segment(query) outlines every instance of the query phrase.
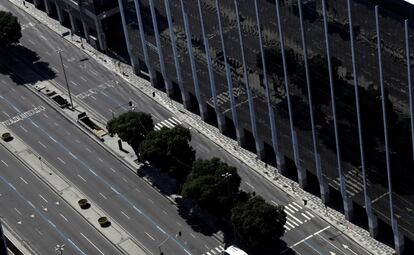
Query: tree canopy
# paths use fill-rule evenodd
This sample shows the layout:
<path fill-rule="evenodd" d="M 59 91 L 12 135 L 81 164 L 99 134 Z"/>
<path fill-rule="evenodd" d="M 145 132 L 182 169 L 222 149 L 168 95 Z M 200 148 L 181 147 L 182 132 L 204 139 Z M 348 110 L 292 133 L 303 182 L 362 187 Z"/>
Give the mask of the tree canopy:
<path fill-rule="evenodd" d="M 1 47 L 5 47 L 10 45 L 14 43 L 18 43 L 21 37 L 22 37 L 21 30 L 21 26 L 17 18 L 9 12 L 1 11 L 0 12 L 0 45 Z"/>
<path fill-rule="evenodd" d="M 241 181 L 241 179 L 237 172 L 236 168 L 228 165 L 217 158 L 213 158 L 209 160 L 196 160 L 193 164 L 192 170 L 182 188 L 182 196 L 193 199 L 198 202 L 200 206 L 217 215 L 226 215 L 230 210 L 239 192 L 239 188 Z"/>
<path fill-rule="evenodd" d="M 120 115 L 116 118 L 112 119 L 107 123 L 107 127 L 109 134 L 117 134 L 122 140 L 127 142 L 134 150 L 137 154 L 139 147 L 142 142 L 153 129 L 154 125 L 151 115 L 146 113 L 140 112 L 134 112 L 130 111 Z"/>
<path fill-rule="evenodd" d="M 195 152 L 191 145 L 189 144 L 191 140 L 191 134 L 189 130 L 181 126 L 175 126 L 174 128 L 170 129 L 164 127 L 160 130 L 151 132 L 139 147 L 140 157 L 143 161 L 147 161 L 152 165 L 168 173 L 173 177 L 180 181 L 184 180 L 190 171 L 192 164 L 195 159 Z"/>
<path fill-rule="evenodd" d="M 285 231 L 284 226 L 286 222 L 286 214 L 283 206 L 274 206 L 266 203 L 264 199 L 258 196 L 250 198 L 247 202 L 237 204 L 231 211 L 231 221 L 235 232 L 238 237 L 249 246 L 252 247 L 257 248 L 276 243 L 283 235 Z"/>

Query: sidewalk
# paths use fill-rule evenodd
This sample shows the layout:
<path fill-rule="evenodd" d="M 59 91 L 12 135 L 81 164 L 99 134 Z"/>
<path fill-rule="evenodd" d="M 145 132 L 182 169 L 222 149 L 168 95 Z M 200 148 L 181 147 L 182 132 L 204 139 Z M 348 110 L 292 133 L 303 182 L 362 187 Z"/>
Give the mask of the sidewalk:
<path fill-rule="evenodd" d="M 202 121 L 200 117 L 188 111 L 180 104 L 172 100 L 163 92 L 157 91 L 155 97 L 151 97 L 154 90 L 149 81 L 143 79 L 133 74 L 132 67 L 124 64 L 97 51 L 88 44 L 81 46 L 79 37 L 75 36 L 71 39 L 68 35 L 65 39 L 81 49 L 95 59 L 109 70 L 117 74 L 130 84 L 129 85 L 139 90 L 162 105 L 181 121 L 204 135 L 251 168 L 264 178 L 274 184 L 277 188 L 295 198 L 298 202 L 302 203 L 302 199 L 307 199 L 308 203 L 307 207 L 320 217 L 326 221 L 366 249 L 374 254 L 393 254 L 394 250 L 387 246 L 370 237 L 369 232 L 347 221 L 344 215 L 330 208 L 326 208 L 321 199 L 301 189 L 297 183 L 279 174 L 277 169 L 271 166 L 267 166 L 264 162 L 256 160 L 256 155 L 238 146 L 237 142 L 221 134 L 218 129 Z M 25 8 L 21 1 L 13 0 L 8 0 L 25 11 L 57 33 L 61 34 L 70 30 L 60 25 L 59 22 L 47 16 L 47 14 L 34 8 L 33 5 L 27 3 Z M 109 138 L 105 137 L 105 147 L 110 148 L 110 151 L 119 158 L 123 158 L 132 167 L 136 169 L 137 165 L 134 161 L 134 156 L 131 149 L 125 146 L 125 149 L 131 152 L 130 154 L 120 152 L 117 147 L 117 137 Z M 88 108 L 88 113 L 93 114 L 94 110 Z M 99 115 L 94 116 L 99 119 Z M 295 191 L 291 190 L 293 186 Z"/>
<path fill-rule="evenodd" d="M 6 219 L 2 219 L 2 224 L 3 232 L 5 236 L 21 253 L 25 255 L 41 255 L 33 251 L 31 247 L 27 244 L 25 240 L 24 240 L 9 226 L 5 220 Z M 12 254 L 14 253 L 10 253 L 10 249 L 8 253 Z"/>

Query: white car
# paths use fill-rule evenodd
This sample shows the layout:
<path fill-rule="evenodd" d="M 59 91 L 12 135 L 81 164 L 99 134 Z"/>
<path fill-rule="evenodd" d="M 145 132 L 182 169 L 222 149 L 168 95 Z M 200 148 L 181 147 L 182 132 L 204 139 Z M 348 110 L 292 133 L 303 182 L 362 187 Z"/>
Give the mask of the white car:
<path fill-rule="evenodd" d="M 248 254 L 239 248 L 233 245 L 232 245 L 228 247 L 224 252 L 225 255 L 248 255 Z"/>

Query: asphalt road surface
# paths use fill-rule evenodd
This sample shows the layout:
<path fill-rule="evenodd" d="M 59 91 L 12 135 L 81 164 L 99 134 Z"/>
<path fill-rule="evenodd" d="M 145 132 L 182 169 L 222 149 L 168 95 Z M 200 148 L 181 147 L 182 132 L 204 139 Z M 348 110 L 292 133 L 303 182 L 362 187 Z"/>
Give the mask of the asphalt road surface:
<path fill-rule="evenodd" d="M 122 254 L 115 246 L 106 239 L 63 200 L 19 161 L 0 145 L 0 166 L 1 170 L 0 181 L 0 203 L 2 220 L 6 221 L 19 235 L 27 244 L 39 254 L 54 254 L 56 245 L 65 244 L 64 252 L 68 254 Z"/>

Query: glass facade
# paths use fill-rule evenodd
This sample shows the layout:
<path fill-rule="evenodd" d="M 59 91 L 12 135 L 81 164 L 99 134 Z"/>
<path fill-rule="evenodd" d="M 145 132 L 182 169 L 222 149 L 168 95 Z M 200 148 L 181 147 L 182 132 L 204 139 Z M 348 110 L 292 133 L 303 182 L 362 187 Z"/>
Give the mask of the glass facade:
<path fill-rule="evenodd" d="M 407 18 L 413 14 L 414 7 L 402 1 L 328 0 L 185 0 L 119 0 L 131 58 L 137 73 L 148 73 L 155 86 L 179 97 L 187 106 L 196 108 L 205 120 L 216 119 L 219 123 L 224 121 L 227 130 L 232 131 L 243 146 L 251 140 L 259 156 L 276 164 L 284 174 L 297 180 L 304 188 L 314 184 L 325 202 L 340 201 L 338 208 L 350 219 L 360 209 L 367 215 L 365 225 L 374 237 L 385 227 L 393 234 L 396 248 L 402 248 L 405 240 L 414 240 L 414 182 L 413 117 L 411 79 L 413 57 L 413 24 Z"/>

